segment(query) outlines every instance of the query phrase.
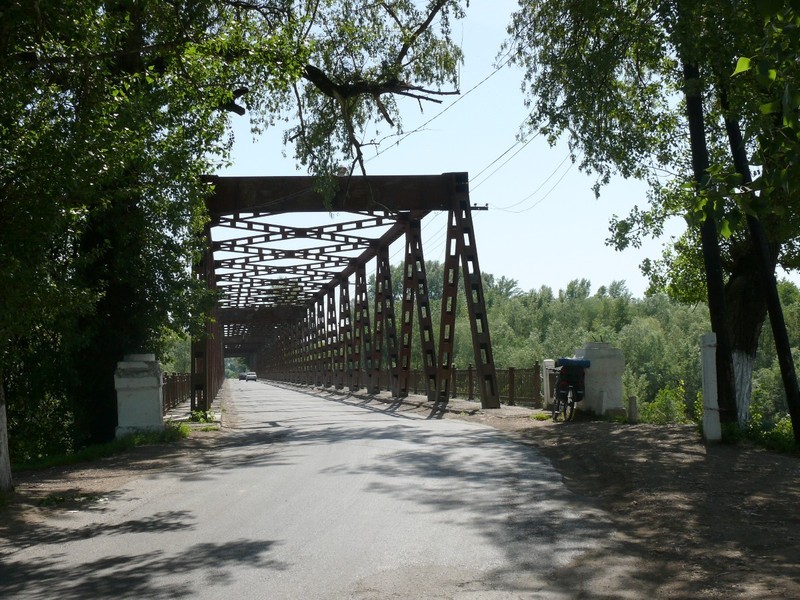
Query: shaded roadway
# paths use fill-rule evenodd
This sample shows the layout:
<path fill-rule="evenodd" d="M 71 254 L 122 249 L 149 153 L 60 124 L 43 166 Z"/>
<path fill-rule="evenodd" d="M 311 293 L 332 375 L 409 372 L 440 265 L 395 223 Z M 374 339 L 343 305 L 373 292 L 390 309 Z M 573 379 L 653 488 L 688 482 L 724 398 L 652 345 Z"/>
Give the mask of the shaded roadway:
<path fill-rule="evenodd" d="M 224 393 L 231 429 L 209 453 L 143 477 L 97 502 L 39 525 L 24 542 L 4 547 L 0 553 L 0 596 L 20 598 L 228 598 L 507 598 L 640 597 L 631 586 L 636 559 L 621 552 L 609 519 L 592 500 L 567 491 L 557 471 L 533 448 L 516 442 L 487 426 L 403 412 L 391 404 L 384 410 L 360 402 L 329 398 L 262 383 L 227 381 Z"/>

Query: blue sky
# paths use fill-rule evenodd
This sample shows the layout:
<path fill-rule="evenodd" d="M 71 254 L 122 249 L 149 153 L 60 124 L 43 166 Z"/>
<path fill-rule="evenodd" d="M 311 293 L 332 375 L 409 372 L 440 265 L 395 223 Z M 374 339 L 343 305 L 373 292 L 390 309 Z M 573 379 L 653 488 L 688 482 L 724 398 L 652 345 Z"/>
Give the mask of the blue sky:
<path fill-rule="evenodd" d="M 649 241 L 640 248 L 617 252 L 605 245 L 611 215 L 625 216 L 633 205 L 645 206 L 646 185 L 638 181 L 614 180 L 596 199 L 591 188 L 595 178 L 582 174 L 570 161 L 565 143 L 552 148 L 540 137 L 515 145 L 520 126 L 526 117 L 519 70 L 506 67 L 496 72 L 494 65 L 515 0 L 472 0 L 465 20 L 454 24 L 454 35 L 465 51 L 465 63 L 461 70 L 461 96 L 446 100 L 442 105 L 427 104 L 422 112 L 414 100 L 401 105 L 404 129 L 409 132 L 427 123 L 424 129 L 404 138 L 400 144 L 382 146 L 380 155 L 367 151 L 369 174 L 413 175 L 463 171 L 470 173 L 472 204 L 488 205 L 490 210 L 473 213 L 481 271 L 517 280 L 523 292 L 549 285 L 557 294 L 570 280 L 584 278 L 591 280 L 593 292 L 615 280 L 624 280 L 634 296 L 641 297 L 647 285 L 637 266 L 645 257 L 659 258 L 664 240 Z M 291 160 L 282 157 L 282 133 L 278 128 L 269 130 L 254 144 L 245 116 L 235 120 L 236 141 L 232 166 L 218 173 L 231 176 L 279 176 L 302 175 Z M 446 217 L 431 215 L 423 223 L 423 241 L 426 260 L 443 260 Z M 668 230 L 668 234 L 679 235 L 684 227 L 678 218 Z M 399 253 L 391 262 L 401 262 Z"/>

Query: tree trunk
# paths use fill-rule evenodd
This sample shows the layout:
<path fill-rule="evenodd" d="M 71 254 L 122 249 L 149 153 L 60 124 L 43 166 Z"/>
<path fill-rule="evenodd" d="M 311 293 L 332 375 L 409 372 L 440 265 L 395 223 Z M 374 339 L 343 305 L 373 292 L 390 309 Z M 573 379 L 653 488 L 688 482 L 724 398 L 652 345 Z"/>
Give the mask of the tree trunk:
<path fill-rule="evenodd" d="M 2 373 L 0 370 L 0 492 L 9 492 L 13 490 L 13 482 L 11 470 L 8 437 L 6 405 L 3 381 L 2 378 Z"/>
<path fill-rule="evenodd" d="M 752 374 L 758 347 L 758 343 L 767 313 L 767 308 L 760 263 L 750 242 L 744 239 L 731 245 L 731 265 L 729 271 L 729 279 L 725 287 L 727 314 L 727 326 L 730 336 L 735 382 L 735 390 L 738 420 L 739 426 L 744 426 L 749 418 L 749 409 L 752 386 Z"/>
<path fill-rule="evenodd" d="M 716 366 L 720 420 L 723 424 L 738 421 L 734 391 L 734 383 L 730 344 L 726 324 L 723 274 L 716 222 L 713 212 L 713 206 L 707 205 L 705 219 L 701 227 L 701 242 L 706 278 L 711 326 L 717 337 Z M 709 160 L 704 127 L 704 116 L 698 65 L 683 62 L 683 70 L 693 170 L 696 186 L 700 191 L 708 176 Z"/>
<path fill-rule="evenodd" d="M 738 423 L 740 427 L 744 427 L 749 419 L 750 415 L 749 410 L 750 402 L 752 394 L 752 379 L 756 355 L 750 353 L 734 349 L 732 351 L 733 369 L 734 373 L 736 396 Z"/>

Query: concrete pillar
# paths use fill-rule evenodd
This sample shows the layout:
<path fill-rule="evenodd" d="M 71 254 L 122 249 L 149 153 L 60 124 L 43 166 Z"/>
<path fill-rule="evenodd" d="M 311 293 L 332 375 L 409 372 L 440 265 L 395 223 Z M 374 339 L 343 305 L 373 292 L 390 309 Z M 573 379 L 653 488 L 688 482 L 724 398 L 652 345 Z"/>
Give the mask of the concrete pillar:
<path fill-rule="evenodd" d="M 708 441 L 721 441 L 721 430 L 717 392 L 716 359 L 716 334 L 712 332 L 703 335 L 700 339 L 701 349 L 702 373 L 703 413 L 703 436 Z"/>
<path fill-rule="evenodd" d="M 115 374 L 115 387 L 117 392 L 118 422 L 116 438 L 139 431 L 160 431 L 164 429 L 163 419 L 162 374 L 160 366 L 153 354 L 134 354 L 125 356 L 123 361 L 118 362 Z"/>
<path fill-rule="evenodd" d="M 585 399 L 577 405 L 579 409 L 593 412 L 598 415 L 613 414 L 625 414 L 625 407 L 623 396 L 622 376 L 625 366 L 625 361 L 623 351 L 603 342 L 589 342 L 575 352 L 575 358 L 590 360 L 591 366 L 585 371 Z"/>
<path fill-rule="evenodd" d="M 635 396 L 628 396 L 628 423 L 633 424 L 637 424 L 639 421 L 639 417 L 637 397 Z"/>
<path fill-rule="evenodd" d="M 542 380 L 543 384 L 543 398 L 542 407 L 545 408 L 552 405 L 553 384 L 554 378 L 552 375 L 555 369 L 555 359 L 543 359 L 543 376 Z"/>
<path fill-rule="evenodd" d="M 533 400 L 535 406 L 544 406 L 542 399 L 542 369 L 540 364 L 537 360 L 534 364 L 533 387 Z"/>

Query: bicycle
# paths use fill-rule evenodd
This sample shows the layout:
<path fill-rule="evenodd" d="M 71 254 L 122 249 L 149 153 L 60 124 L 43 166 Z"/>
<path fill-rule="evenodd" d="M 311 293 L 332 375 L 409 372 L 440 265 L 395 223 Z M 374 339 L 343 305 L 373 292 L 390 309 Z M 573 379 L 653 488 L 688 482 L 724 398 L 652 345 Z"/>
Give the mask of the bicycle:
<path fill-rule="evenodd" d="M 584 370 L 590 366 L 590 361 L 583 359 L 572 359 L 562 358 L 555 361 L 558 372 L 553 391 L 553 398 L 552 419 L 556 423 L 562 415 L 565 422 L 573 420 L 576 404 L 584 398 Z"/>
<path fill-rule="evenodd" d="M 564 421 L 571 421 L 574 415 L 575 406 L 574 391 L 572 386 L 569 385 L 565 395 L 557 387 L 554 391 L 554 395 L 552 413 L 552 418 L 554 422 L 558 421 L 560 415 L 563 415 Z"/>

